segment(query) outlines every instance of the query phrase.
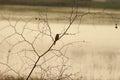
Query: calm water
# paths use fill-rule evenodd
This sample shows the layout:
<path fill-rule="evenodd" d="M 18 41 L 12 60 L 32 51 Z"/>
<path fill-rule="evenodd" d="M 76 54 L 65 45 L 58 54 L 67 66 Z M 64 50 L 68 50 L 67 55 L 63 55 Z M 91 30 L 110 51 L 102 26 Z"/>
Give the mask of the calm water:
<path fill-rule="evenodd" d="M 106 80 L 108 79 L 113 80 L 119 80 L 120 76 L 120 41 L 120 11 L 111 10 L 103 9 L 98 9 L 100 10 L 94 9 L 84 8 L 79 8 L 78 11 L 78 16 L 83 14 L 89 12 L 91 13 L 84 15 L 81 19 L 81 15 L 76 20 L 72 25 L 68 32 L 69 35 L 66 35 L 59 41 L 57 43 L 53 48 L 58 50 L 62 47 L 61 52 L 63 52 L 69 59 L 68 63 L 64 63 L 67 65 L 73 66 L 65 72 L 68 73 L 74 73 L 79 72 L 77 76 L 82 76 L 84 79 L 89 80 L 97 79 Z M 66 28 L 69 24 L 69 17 L 72 9 L 71 8 L 67 8 L 61 7 L 63 8 L 47 7 L 33 7 L 27 6 L 29 7 L 21 6 L 0 6 L 0 43 L 0 62 L 5 63 L 0 65 L 0 69 L 1 73 L 6 71 L 8 73 L 4 73 L 7 74 L 11 73 L 17 75 L 14 71 L 9 70 L 9 66 L 21 75 L 24 75 L 24 73 L 28 74 L 28 73 L 33 65 L 32 65 L 37 58 L 37 57 L 33 51 L 31 46 L 27 43 L 26 42 L 22 42 L 19 44 L 17 43 L 23 40 L 23 38 L 19 35 L 13 33 L 22 33 L 23 29 L 24 29 L 23 35 L 27 41 L 32 42 L 38 34 L 38 31 L 41 31 L 43 33 L 49 34 L 49 30 L 46 23 L 42 20 L 47 20 L 50 27 L 51 28 L 52 36 L 55 37 L 55 34 L 59 33 L 59 34 L 63 33 Z M 34 44 L 35 49 L 41 54 L 46 51 L 51 44 L 52 43 L 52 39 L 48 36 L 43 34 L 40 34 L 37 38 Z M 43 57 L 39 63 L 40 64 L 49 58 L 51 59 L 41 66 L 47 69 L 48 66 L 52 66 L 61 65 L 63 61 L 62 62 L 62 57 L 57 57 L 51 58 L 51 57 L 55 56 L 55 54 L 58 56 L 61 54 L 56 51 L 49 51 L 51 52 L 44 57 Z M 34 73 L 36 76 L 40 74 L 40 72 L 42 73 L 41 69 L 38 66 Z M 116 29 L 114 24 L 118 24 L 118 28 Z M 67 43 L 73 43 L 66 46 L 63 47 L 63 45 L 69 44 Z M 53 74 L 57 73 L 58 72 L 53 70 Z M 64 57 L 65 61 L 68 59 Z M 16 44 L 15 48 L 13 46 Z"/>

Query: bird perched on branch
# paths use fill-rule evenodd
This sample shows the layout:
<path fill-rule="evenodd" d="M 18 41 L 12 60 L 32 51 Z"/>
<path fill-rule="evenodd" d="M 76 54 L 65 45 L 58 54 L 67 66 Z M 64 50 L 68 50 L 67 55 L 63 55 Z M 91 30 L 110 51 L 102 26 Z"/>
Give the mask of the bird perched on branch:
<path fill-rule="evenodd" d="M 116 23 L 115 26 L 116 30 L 118 27 Z"/>
<path fill-rule="evenodd" d="M 59 34 L 56 34 L 54 42 L 54 46 L 57 41 L 58 39 L 59 41 Z"/>

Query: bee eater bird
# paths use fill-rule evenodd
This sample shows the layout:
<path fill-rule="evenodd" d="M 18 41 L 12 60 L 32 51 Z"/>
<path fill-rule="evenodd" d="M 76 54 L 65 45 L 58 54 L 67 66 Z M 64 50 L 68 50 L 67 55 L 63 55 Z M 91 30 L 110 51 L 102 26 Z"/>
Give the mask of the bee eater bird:
<path fill-rule="evenodd" d="M 54 42 L 54 46 L 55 45 L 57 40 L 59 40 L 59 34 L 56 34 Z"/>
<path fill-rule="evenodd" d="M 117 29 L 118 27 L 116 23 L 115 26 L 116 24 L 115 28 Z"/>

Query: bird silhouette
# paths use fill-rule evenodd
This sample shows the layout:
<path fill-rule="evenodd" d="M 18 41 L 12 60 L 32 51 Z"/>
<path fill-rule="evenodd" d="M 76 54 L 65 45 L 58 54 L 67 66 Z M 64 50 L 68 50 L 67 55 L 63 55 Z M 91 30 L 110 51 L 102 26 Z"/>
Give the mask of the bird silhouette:
<path fill-rule="evenodd" d="M 118 27 L 116 23 L 115 26 L 116 24 L 115 28 L 117 29 Z"/>
<path fill-rule="evenodd" d="M 56 34 L 54 42 L 54 46 L 56 43 L 58 39 L 59 41 L 59 34 Z"/>
<path fill-rule="evenodd" d="M 34 19 L 37 20 L 37 18 Z"/>

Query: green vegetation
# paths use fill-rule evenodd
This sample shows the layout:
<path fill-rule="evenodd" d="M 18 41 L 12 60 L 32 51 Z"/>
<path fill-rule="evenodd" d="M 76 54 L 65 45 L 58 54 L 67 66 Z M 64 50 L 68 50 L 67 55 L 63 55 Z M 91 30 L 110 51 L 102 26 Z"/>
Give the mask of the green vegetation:
<path fill-rule="evenodd" d="M 91 7 L 94 8 L 98 8 L 111 9 L 120 9 L 120 3 L 114 2 L 110 2 L 102 3 L 104 2 L 99 3 L 101 2 L 97 3 L 99 2 L 95 2 L 91 4 Z"/>
<path fill-rule="evenodd" d="M 9 1 L 4 1 L 4 3 L 0 1 L 0 4 L 3 5 L 7 4 L 12 5 L 24 5 L 39 6 L 47 6 L 62 7 L 70 7 L 74 5 L 72 4 L 76 4 L 80 7 L 87 7 L 96 8 L 100 8 L 115 9 L 120 9 L 120 2 L 94 2 L 91 0 L 75 0 L 77 1 L 73 0 L 34 0 L 36 1 L 32 0 L 14 0 L 16 1 L 12 0 L 7 0 Z"/>

